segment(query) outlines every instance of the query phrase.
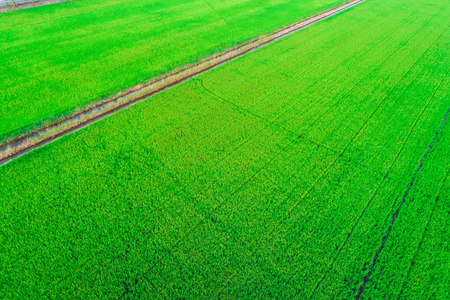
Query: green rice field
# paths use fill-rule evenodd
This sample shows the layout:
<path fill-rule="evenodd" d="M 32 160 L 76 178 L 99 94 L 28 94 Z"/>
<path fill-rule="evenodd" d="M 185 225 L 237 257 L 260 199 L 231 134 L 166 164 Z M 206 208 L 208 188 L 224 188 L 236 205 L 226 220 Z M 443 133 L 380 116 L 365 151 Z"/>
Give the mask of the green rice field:
<path fill-rule="evenodd" d="M 92 103 L 100 99 L 181 65 L 195 61 L 204 56 L 307 17 L 317 12 L 336 6 L 346 0 L 176 0 L 144 0 L 134 1 L 112 0 L 76 0 L 68 2 L 0 14 L 0 114 L 2 118 L 0 125 L 0 139 L 13 136 L 37 126 L 43 121 L 52 120 L 67 114 L 80 106 Z"/>
<path fill-rule="evenodd" d="M 450 5 L 448 0 L 369 0 L 162 92 L 10 162 L 0 167 L 0 295 L 6 299 L 417 299 L 450 299 Z M 278 1 L 273 11 L 264 6 L 273 1 L 231 1 L 212 1 L 234 27 L 233 37 L 202 1 L 167 1 L 160 11 L 183 11 L 183 7 L 195 7 L 185 15 L 195 21 L 199 14 L 204 17 L 193 32 L 176 33 L 177 25 L 165 32 L 159 47 L 169 54 L 160 61 L 144 42 L 134 50 L 117 45 L 117 62 L 109 64 L 114 55 L 102 58 L 89 51 L 78 60 L 55 66 L 34 64 L 21 86 L 0 81 L 2 91 L 22 97 L 0 102 L 0 111 L 7 116 L 0 129 L 4 133 L 78 105 L 213 50 L 292 21 L 337 1 Z M 57 14 L 84 9 L 103 17 L 97 26 L 112 28 L 133 14 L 136 20 L 147 19 L 142 7 L 155 1 L 140 1 L 123 8 L 124 15 L 118 21 L 103 23 L 116 7 L 113 0 L 71 2 L 20 12 L 27 20 L 44 13 Z M 70 77 L 68 87 L 50 85 L 59 76 Z M 41 62 L 57 62 L 57 52 L 48 51 Z M 9 113 L 15 106 L 28 101 L 38 104 Z M 47 35 L 63 40 L 63 26 L 59 32 L 48 29 Z M 185 51 L 178 47 L 198 34 L 194 44 Z M 50 74 L 37 84 L 33 77 L 41 71 Z M 245 4 L 254 5 L 257 14 L 250 14 Z M 24 92 L 28 84 L 37 89 L 29 94 Z M 0 22 L 18 15 L 0 15 Z M 30 53 L 28 64 L 40 56 Z M 264 13 L 278 16 L 265 20 Z M 185 24 L 181 16 L 174 24 Z M 289 8 L 299 5 L 300 13 Z M 92 31 L 97 24 L 86 23 Z M 9 75 L 10 82 L 21 77 Z"/>

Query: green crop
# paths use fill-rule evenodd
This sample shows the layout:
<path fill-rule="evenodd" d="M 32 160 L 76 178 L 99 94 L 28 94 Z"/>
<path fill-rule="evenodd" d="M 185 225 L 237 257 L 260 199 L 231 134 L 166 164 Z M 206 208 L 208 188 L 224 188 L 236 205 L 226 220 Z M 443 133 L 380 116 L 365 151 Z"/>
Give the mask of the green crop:
<path fill-rule="evenodd" d="M 53 120 L 69 113 L 79 107 L 88 104 L 179 66 L 191 62 L 227 47 L 294 22 L 320 11 L 336 6 L 346 0 L 270 0 L 266 1 L 220 0 L 147 0 L 133 1 L 113 0 L 78 0 L 59 4 L 0 14 L 0 138 L 12 136 L 34 127 L 45 121 Z"/>
<path fill-rule="evenodd" d="M 0 167 L 0 238 L 0 293 L 7 298 L 88 298 L 205 299 L 219 298 L 242 299 L 353 299 L 369 269 L 395 212 L 450 105 L 450 46 L 450 8 L 445 0 L 369 0 L 349 10 L 264 47 L 165 91 Z M 417 175 L 362 294 L 362 298 L 446 299 L 449 295 L 448 241 L 450 126 L 447 119 Z"/>

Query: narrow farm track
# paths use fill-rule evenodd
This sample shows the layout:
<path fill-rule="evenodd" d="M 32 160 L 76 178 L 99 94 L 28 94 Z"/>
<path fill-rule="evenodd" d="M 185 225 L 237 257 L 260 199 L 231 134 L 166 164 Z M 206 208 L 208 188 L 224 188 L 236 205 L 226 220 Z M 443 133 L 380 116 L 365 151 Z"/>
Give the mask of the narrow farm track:
<path fill-rule="evenodd" d="M 0 0 L 0 13 L 31 8 L 40 6 L 47 5 L 55 4 L 63 2 L 71 1 L 73 0 L 16 0 L 15 3 L 11 0 Z"/>
<path fill-rule="evenodd" d="M 352 7 L 366 0 L 354 0 L 319 14 L 300 22 L 295 23 L 287 27 L 267 35 L 265 35 L 233 48 L 204 60 L 194 65 L 190 65 L 180 70 L 170 73 L 143 86 L 140 85 L 125 93 L 121 93 L 117 96 L 97 103 L 60 121 L 50 124 L 40 129 L 9 140 L 0 145 L 0 166 L 35 149 L 39 148 L 52 142 L 66 135 L 76 131 L 130 106 L 196 76 L 249 53 L 320 21 L 335 15 Z"/>
<path fill-rule="evenodd" d="M 364 289 L 369 280 L 373 272 L 375 266 L 389 236 L 393 226 L 408 195 L 421 168 L 434 144 L 438 137 L 442 127 L 444 124 L 450 112 L 450 107 L 449 107 L 437 129 L 435 134 L 431 142 L 426 150 L 409 182 L 407 187 L 399 204 L 393 215 L 391 217 L 389 225 L 382 239 L 380 246 L 375 254 L 373 258 L 372 263 L 367 274 L 363 279 L 363 281 L 359 288 L 357 293 L 354 299 L 356 300 L 360 299 L 364 291 Z"/>

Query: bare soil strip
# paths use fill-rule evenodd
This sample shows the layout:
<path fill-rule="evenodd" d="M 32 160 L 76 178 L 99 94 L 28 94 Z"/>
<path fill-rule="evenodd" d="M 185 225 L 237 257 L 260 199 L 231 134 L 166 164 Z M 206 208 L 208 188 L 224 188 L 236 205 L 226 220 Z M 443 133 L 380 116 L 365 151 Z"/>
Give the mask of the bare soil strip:
<path fill-rule="evenodd" d="M 334 15 L 365 1 L 366 0 L 354 0 L 318 14 L 309 18 L 278 30 L 269 34 L 263 35 L 250 41 L 214 55 L 195 64 L 191 64 L 155 79 L 145 84 L 138 85 L 125 92 L 122 92 L 111 98 L 95 103 L 68 116 L 63 119 L 43 126 L 37 130 L 31 131 L 6 141 L 0 145 L 0 166 L 37 148 L 45 145 L 65 135 L 87 126 L 122 109 L 124 109 L 138 102 L 146 99 L 162 91 L 196 76 L 211 69 L 215 68 L 229 61 L 244 55 L 295 32 Z"/>
<path fill-rule="evenodd" d="M 11 11 L 24 9 L 36 7 L 46 5 L 54 4 L 62 2 L 73 1 L 71 0 L 29 0 L 29 2 L 26 2 L 18 3 L 15 5 L 0 6 L 0 13 Z"/>
<path fill-rule="evenodd" d="M 363 281 L 358 290 L 358 292 L 354 299 L 356 300 L 360 299 L 366 285 L 369 279 L 373 272 L 378 259 L 383 249 L 391 231 L 396 219 L 397 218 L 405 200 L 409 193 L 418 174 L 422 166 L 424 161 L 428 155 L 438 137 L 442 127 L 446 119 L 450 112 L 450 108 L 449 108 L 443 118 L 432 140 L 423 156 L 420 161 L 418 166 L 415 171 L 415 172 L 411 178 L 406 190 L 396 210 L 392 216 L 388 227 L 382 239 L 380 246 L 376 252 L 373 258 L 372 263 L 367 274 L 363 279 Z"/>

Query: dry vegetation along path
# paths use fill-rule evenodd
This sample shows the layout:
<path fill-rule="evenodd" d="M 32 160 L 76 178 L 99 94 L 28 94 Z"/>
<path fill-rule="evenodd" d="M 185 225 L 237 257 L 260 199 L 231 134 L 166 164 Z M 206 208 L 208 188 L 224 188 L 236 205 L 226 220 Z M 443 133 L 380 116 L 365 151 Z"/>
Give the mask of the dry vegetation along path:
<path fill-rule="evenodd" d="M 337 7 L 321 13 L 302 21 L 298 22 L 269 34 L 261 36 L 250 41 L 203 60 L 193 65 L 189 65 L 179 70 L 175 71 L 144 85 L 139 85 L 131 89 L 127 92 L 121 93 L 114 97 L 95 104 L 60 121 L 48 125 L 36 131 L 30 132 L 8 141 L 0 145 L 0 166 L 37 148 L 45 145 L 65 135 L 85 127 L 122 109 L 124 109 L 138 102 L 149 98 L 149 97 L 196 76 L 200 74 L 269 44 L 309 26 L 346 10 L 366 0 L 354 0 Z"/>
<path fill-rule="evenodd" d="M 0 0 L 0 13 L 5 12 L 23 9 L 31 8 L 46 5 L 54 4 L 62 2 L 73 1 L 71 0 L 14 0 L 16 1 L 8 0 Z"/>

